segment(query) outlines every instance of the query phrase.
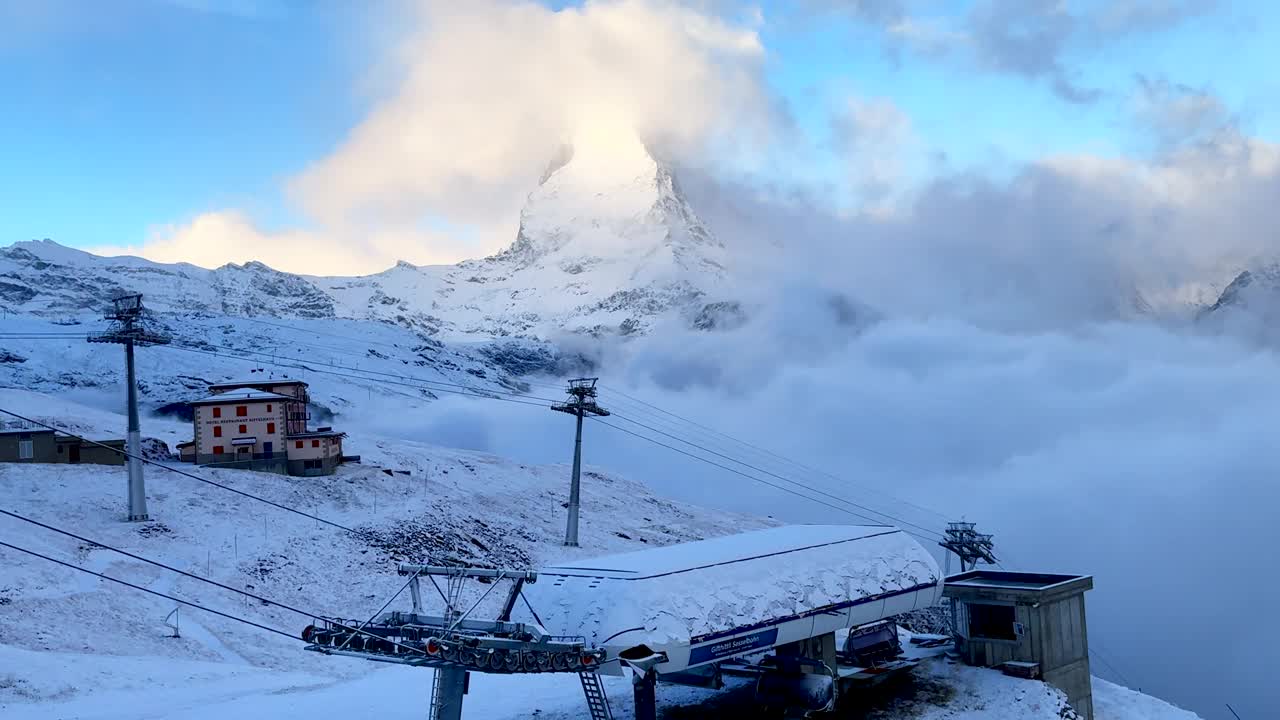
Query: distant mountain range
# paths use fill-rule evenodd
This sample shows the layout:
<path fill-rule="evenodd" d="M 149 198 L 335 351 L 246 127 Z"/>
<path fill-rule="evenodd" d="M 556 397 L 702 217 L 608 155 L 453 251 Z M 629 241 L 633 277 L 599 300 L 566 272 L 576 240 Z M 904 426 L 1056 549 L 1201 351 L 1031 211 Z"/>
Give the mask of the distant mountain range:
<path fill-rule="evenodd" d="M 531 362 L 520 351 L 504 372 L 564 366 L 548 349 L 576 336 L 602 339 L 644 336 L 662 322 L 696 331 L 731 330 L 751 321 L 763 309 L 742 299 L 734 272 L 734 251 L 713 234 L 686 198 L 672 169 L 655 159 L 638 138 L 627 147 L 612 143 L 605 154 L 565 147 L 528 196 L 513 244 L 495 255 L 451 265 L 417 266 L 402 262 L 380 273 L 359 277 L 315 277 L 282 272 L 255 261 L 207 269 L 188 264 L 163 264 L 135 257 L 100 257 L 46 240 L 21 242 L 0 249 L 0 305 L 5 311 L 53 322 L 78 322 L 101 313 L 115 293 L 143 292 L 147 307 L 167 316 L 368 321 L 401 329 L 420 341 L 473 343 L 518 338 L 523 348 L 538 347 Z M 1280 265 L 1242 271 L 1211 304 L 1193 309 L 1201 326 L 1256 333 L 1273 325 L 1271 315 L 1280 316 Z M 1120 289 L 1096 298 L 1104 314 L 1125 320 L 1158 315 L 1137 288 Z M 858 326 L 893 309 L 871 309 L 845 296 L 832 296 L 829 303 L 842 309 L 839 324 Z"/>

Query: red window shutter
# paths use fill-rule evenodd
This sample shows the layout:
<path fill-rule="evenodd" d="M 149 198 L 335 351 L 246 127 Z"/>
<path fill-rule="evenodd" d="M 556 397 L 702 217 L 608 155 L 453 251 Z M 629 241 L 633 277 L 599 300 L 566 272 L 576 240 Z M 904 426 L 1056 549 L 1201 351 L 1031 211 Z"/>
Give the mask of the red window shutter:
<path fill-rule="evenodd" d="M 239 430 L 237 431 L 241 434 L 246 434 L 247 432 L 247 425 L 239 425 Z"/>
<path fill-rule="evenodd" d="M 267 412 L 270 413 L 272 412 L 272 408 L 273 408 L 272 404 L 267 404 L 266 409 Z"/>
<path fill-rule="evenodd" d="M 295 447 L 299 449 L 303 448 L 304 443 L 300 440 L 299 439 L 296 443 Z"/>
<path fill-rule="evenodd" d="M 237 417 L 243 417 L 247 416 L 247 406 L 236 406 L 236 413 Z"/>
<path fill-rule="evenodd" d="M 212 415 L 215 419 L 221 417 L 221 407 L 214 407 L 212 410 Z"/>
<path fill-rule="evenodd" d="M 267 434 L 273 434 L 276 432 L 275 427 L 275 423 L 270 421 L 267 425 Z"/>
<path fill-rule="evenodd" d="M 222 428 L 219 426 L 215 426 L 213 429 L 213 437 L 222 437 Z"/>
<path fill-rule="evenodd" d="M 213 454 L 218 455 L 223 454 L 224 450 L 223 446 L 214 446 L 213 450 Z"/>
<path fill-rule="evenodd" d="M 320 445 L 320 441 L 317 439 L 312 441 L 312 447 L 317 449 Z"/>

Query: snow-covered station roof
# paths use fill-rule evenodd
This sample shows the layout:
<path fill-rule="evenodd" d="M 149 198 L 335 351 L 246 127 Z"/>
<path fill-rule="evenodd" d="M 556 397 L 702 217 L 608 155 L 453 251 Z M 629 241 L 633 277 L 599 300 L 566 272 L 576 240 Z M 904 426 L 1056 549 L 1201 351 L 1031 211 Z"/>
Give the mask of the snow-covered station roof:
<path fill-rule="evenodd" d="M 929 551 L 901 530 L 885 526 L 793 525 L 630 553 L 580 560 L 540 569 L 538 582 L 524 591 L 548 630 L 555 634 L 584 636 L 590 643 L 619 649 L 644 644 L 652 648 L 667 647 L 687 658 L 687 648 L 714 640 L 786 625 L 810 626 L 809 617 L 846 627 L 932 604 L 941 594 L 941 574 Z"/>
<path fill-rule="evenodd" d="M 237 402 L 270 400 L 291 401 L 297 399 L 291 397 L 271 392 L 245 388 L 212 395 L 188 403 L 192 405 L 209 404 L 228 404 Z"/>
<path fill-rule="evenodd" d="M 253 386 L 272 385 L 276 386 L 299 385 L 308 385 L 305 381 L 294 379 L 285 378 L 281 379 L 260 379 L 255 379 L 241 380 L 212 383 L 208 386 L 212 389 L 221 388 L 235 388 Z"/>

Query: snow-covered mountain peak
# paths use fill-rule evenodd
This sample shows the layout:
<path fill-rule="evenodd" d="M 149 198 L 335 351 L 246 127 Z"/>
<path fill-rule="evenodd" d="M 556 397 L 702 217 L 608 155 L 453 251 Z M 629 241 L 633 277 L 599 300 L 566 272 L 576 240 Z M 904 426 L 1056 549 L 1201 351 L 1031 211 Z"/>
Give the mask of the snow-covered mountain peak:
<path fill-rule="evenodd" d="M 623 260 L 634 265 L 650 265 L 640 276 L 680 269 L 718 273 L 724 266 L 723 247 L 706 229 L 681 192 L 673 172 L 655 159 L 635 132 L 610 133 L 606 141 L 591 133 L 583 133 L 557 154 L 539 186 L 531 192 L 522 211 L 519 231 L 513 246 L 495 258 L 513 262 L 521 268 L 536 264 L 556 265 L 572 275 L 603 261 Z"/>
<path fill-rule="evenodd" d="M 365 277 L 313 277 L 281 272 L 253 259 L 210 270 L 187 264 L 162 264 L 135 257 L 100 257 L 46 241 L 20 243 L 0 251 L 0 299 L 13 309 L 52 318 L 101 310 L 115 292 L 143 292 L 151 309 L 247 317 L 352 318 L 378 320 L 428 334 L 553 337 L 565 332 L 599 335 L 643 333 L 672 311 L 694 318 L 710 302 L 735 300 L 725 296 L 728 254 L 686 200 L 671 169 L 655 159 L 635 132 L 599 129 L 579 134 L 556 155 L 541 183 L 530 190 L 512 246 L 496 255 L 451 266 L 416 266 L 403 261 L 383 272 Z"/>

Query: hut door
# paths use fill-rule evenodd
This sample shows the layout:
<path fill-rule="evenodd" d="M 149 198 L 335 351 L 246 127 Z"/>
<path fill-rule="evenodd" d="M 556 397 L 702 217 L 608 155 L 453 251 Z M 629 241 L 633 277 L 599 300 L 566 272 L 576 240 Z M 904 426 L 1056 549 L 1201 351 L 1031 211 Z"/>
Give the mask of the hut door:
<path fill-rule="evenodd" d="M 68 449 L 70 463 L 81 463 L 81 448 L 79 443 L 71 443 Z"/>

